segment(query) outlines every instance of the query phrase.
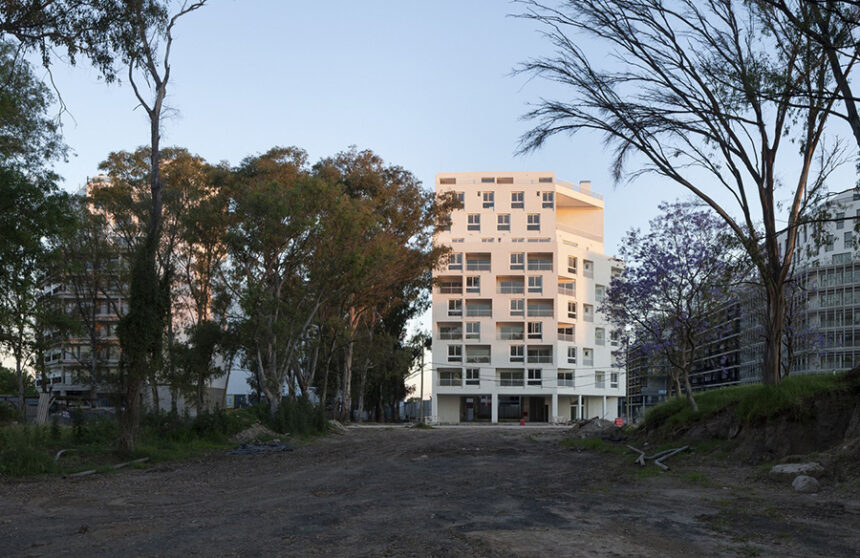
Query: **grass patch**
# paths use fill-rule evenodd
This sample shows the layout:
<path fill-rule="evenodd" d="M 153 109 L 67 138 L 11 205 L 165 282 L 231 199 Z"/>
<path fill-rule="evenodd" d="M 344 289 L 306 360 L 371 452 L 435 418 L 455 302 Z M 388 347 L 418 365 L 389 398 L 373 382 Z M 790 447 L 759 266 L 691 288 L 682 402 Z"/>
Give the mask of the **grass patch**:
<path fill-rule="evenodd" d="M 570 439 L 559 442 L 560 446 L 573 449 L 595 451 L 603 453 L 621 454 L 627 452 L 626 448 L 621 447 L 607 442 L 599 438 L 585 438 L 583 439 Z"/>
<path fill-rule="evenodd" d="M 426 423 L 419 422 L 414 424 L 413 428 L 422 429 L 434 429 L 434 427 Z"/>
<path fill-rule="evenodd" d="M 142 418 L 137 450 L 133 455 L 122 455 L 115 450 L 119 431 L 116 421 L 110 418 L 93 418 L 75 417 L 70 426 L 64 426 L 53 420 L 50 425 L 11 425 L 0 427 L 0 476 L 15 477 L 56 473 L 70 473 L 91 469 L 102 471 L 112 470 L 113 465 L 142 457 L 149 457 L 152 462 L 183 459 L 213 450 L 233 447 L 228 438 L 258 419 L 251 412 L 228 413 L 217 411 L 212 413 L 204 413 L 194 418 L 164 413 L 147 415 Z M 54 459 L 60 450 L 67 450 L 58 460 Z"/>
<path fill-rule="evenodd" d="M 742 423 L 748 424 L 786 412 L 793 413 L 800 418 L 808 412 L 807 400 L 813 396 L 848 388 L 848 383 L 844 374 L 837 375 L 808 375 L 788 377 L 777 385 L 754 384 L 730 387 L 707 391 L 694 396 L 700 411 L 694 412 L 684 398 L 673 398 L 659 405 L 648 412 L 645 417 L 645 424 L 647 428 L 671 427 L 686 424 L 731 406 L 735 406 L 735 412 Z"/>
<path fill-rule="evenodd" d="M 708 487 L 712 486 L 714 484 L 706 476 L 700 473 L 696 472 L 688 472 L 683 475 L 684 479 L 691 483 L 699 486 Z"/>

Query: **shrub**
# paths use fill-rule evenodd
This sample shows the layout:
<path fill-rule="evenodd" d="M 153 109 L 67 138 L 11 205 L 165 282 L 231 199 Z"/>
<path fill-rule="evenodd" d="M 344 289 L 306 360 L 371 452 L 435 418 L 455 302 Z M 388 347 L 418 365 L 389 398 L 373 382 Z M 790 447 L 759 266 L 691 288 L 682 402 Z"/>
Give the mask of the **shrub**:
<path fill-rule="evenodd" d="M 0 428 L 0 473 L 19 476 L 53 472 L 56 468 L 51 451 L 46 448 L 46 444 L 49 434 L 46 427 L 22 425 L 14 425 Z"/>
<path fill-rule="evenodd" d="M 305 398 L 287 399 L 282 400 L 274 416 L 270 414 L 265 406 L 259 406 L 257 410 L 260 420 L 270 428 L 280 433 L 303 437 L 322 434 L 326 432 L 327 424 L 323 410 L 321 406 L 315 405 Z"/>

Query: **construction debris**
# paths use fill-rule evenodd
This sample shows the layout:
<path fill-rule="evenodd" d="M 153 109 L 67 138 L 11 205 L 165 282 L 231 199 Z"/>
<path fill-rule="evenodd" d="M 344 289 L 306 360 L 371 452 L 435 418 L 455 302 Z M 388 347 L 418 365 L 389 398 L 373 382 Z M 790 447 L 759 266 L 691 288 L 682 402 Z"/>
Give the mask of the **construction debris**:
<path fill-rule="evenodd" d="M 641 450 L 630 445 L 626 445 L 627 448 L 639 454 L 634 463 L 644 467 L 647 460 L 651 460 L 659 467 L 665 471 L 670 468 L 662 462 L 672 456 L 683 451 L 687 450 L 689 446 L 684 446 L 679 448 L 669 449 L 659 452 L 650 456 L 646 456 L 644 451 Z"/>
<path fill-rule="evenodd" d="M 125 467 L 131 464 L 143 463 L 149 461 L 150 457 L 145 457 L 134 460 L 117 464 L 111 467 L 112 469 L 117 470 Z M 64 476 L 70 478 L 75 478 L 92 475 L 99 471 L 95 469 L 91 469 L 67 475 Z"/>
<path fill-rule="evenodd" d="M 272 439 L 278 436 L 278 434 L 260 423 L 258 422 L 243 430 L 231 438 L 231 442 L 242 444 L 247 444 L 258 441 L 264 438 Z"/>
<path fill-rule="evenodd" d="M 338 421 L 334 420 L 328 420 L 328 429 L 330 433 L 342 435 L 348 432 L 348 430 L 343 424 Z"/>

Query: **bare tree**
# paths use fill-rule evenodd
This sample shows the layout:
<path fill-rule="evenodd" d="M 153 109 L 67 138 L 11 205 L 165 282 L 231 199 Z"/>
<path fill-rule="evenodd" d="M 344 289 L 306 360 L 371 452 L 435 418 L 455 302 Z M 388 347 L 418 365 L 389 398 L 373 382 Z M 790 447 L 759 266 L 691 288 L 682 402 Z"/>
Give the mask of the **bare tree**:
<path fill-rule="evenodd" d="M 843 161 L 844 150 L 838 140 L 828 147 L 824 140 L 825 124 L 837 97 L 821 46 L 791 26 L 767 23 L 752 4 L 734 0 L 677 0 L 569 0 L 558 10 L 527 0 L 525 16 L 544 25 L 555 55 L 524 62 L 520 71 L 566 85 L 573 98 L 562 101 L 543 99 L 526 117 L 538 122 L 522 139 L 522 152 L 539 148 L 550 136 L 587 130 L 603 134 L 607 145 L 613 148 L 612 172 L 617 181 L 655 174 L 671 179 L 697 196 L 722 217 L 739 240 L 757 270 L 766 294 L 764 382 L 779 382 L 786 285 L 794 255 L 798 227 L 823 188 L 826 177 Z M 610 48 L 611 64 L 601 69 L 577 42 L 581 35 Z M 785 187 L 787 204 L 783 207 L 778 188 Z M 778 222 L 787 222 L 783 243 Z"/>

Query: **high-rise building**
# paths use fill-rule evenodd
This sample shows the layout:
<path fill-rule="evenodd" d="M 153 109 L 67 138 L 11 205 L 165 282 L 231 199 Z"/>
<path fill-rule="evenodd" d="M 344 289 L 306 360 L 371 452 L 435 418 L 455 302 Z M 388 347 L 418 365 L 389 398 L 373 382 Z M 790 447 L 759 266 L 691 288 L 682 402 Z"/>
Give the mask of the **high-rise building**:
<path fill-rule="evenodd" d="M 436 179 L 436 193 L 455 191 L 463 206 L 453 212 L 449 229 L 438 233 L 436 243 L 452 248 L 447 260 L 434 272 L 433 309 L 433 377 L 432 420 L 441 423 L 510 420 L 536 422 L 558 422 L 587 417 L 616 418 L 618 398 L 625 394 L 624 371 L 615 367 L 612 352 L 620 349 L 618 332 L 605 320 L 598 309 L 612 277 L 621 270 L 621 262 L 603 254 L 604 201 L 585 181 L 577 185 L 560 181 L 550 172 L 439 173 Z"/>

